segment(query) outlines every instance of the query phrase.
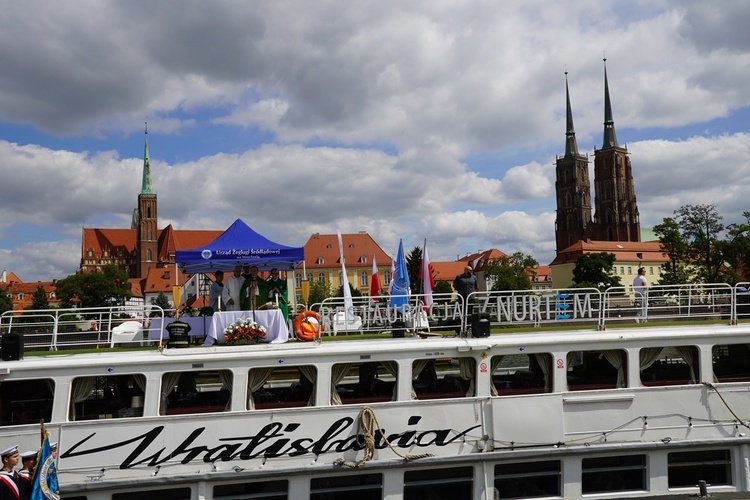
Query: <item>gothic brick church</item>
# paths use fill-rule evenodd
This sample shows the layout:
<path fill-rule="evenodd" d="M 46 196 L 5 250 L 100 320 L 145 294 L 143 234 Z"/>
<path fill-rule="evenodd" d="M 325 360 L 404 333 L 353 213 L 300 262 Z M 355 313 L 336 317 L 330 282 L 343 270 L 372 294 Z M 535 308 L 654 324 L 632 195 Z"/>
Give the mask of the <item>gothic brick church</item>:
<path fill-rule="evenodd" d="M 666 260 L 657 241 L 641 242 L 641 230 L 630 159 L 626 148 L 618 143 L 614 123 L 608 83 L 605 58 L 604 77 L 604 130 L 602 147 L 594 151 L 594 202 L 592 208 L 592 196 L 589 175 L 589 157 L 579 152 L 575 135 L 567 76 L 566 71 L 566 133 L 565 154 L 556 160 L 556 196 L 557 204 L 555 228 L 556 244 L 556 256 L 551 264 L 555 286 L 568 286 L 572 281 L 572 269 L 578 256 L 584 253 L 606 252 L 615 254 L 617 258 L 616 272 L 621 271 L 623 284 L 630 283 L 638 266 L 645 266 L 657 277 L 661 266 Z"/>
<path fill-rule="evenodd" d="M 106 264 L 114 264 L 126 272 L 132 281 L 140 282 L 146 293 L 151 286 L 145 282 L 153 283 L 164 281 L 165 276 L 174 272 L 174 259 L 176 250 L 195 248 L 207 244 L 222 234 L 223 230 L 175 230 L 171 224 L 162 229 L 158 229 L 158 209 L 157 196 L 153 188 L 151 175 L 147 132 L 146 130 L 141 191 L 137 199 L 137 207 L 133 213 L 131 229 L 83 228 L 82 241 L 82 254 L 79 272 L 89 272 L 96 271 Z M 175 283 L 173 274 L 168 278 L 170 285 Z"/>

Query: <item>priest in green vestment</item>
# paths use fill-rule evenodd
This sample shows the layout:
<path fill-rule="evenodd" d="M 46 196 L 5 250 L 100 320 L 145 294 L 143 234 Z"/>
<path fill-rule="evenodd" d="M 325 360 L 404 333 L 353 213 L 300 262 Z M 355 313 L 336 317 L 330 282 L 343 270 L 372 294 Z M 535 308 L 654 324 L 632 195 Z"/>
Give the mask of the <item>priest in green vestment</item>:
<path fill-rule="evenodd" d="M 268 300 L 268 290 L 266 281 L 259 276 L 257 266 L 250 267 L 250 274 L 245 280 L 240 291 L 242 310 L 257 310 L 264 306 Z"/>
<path fill-rule="evenodd" d="M 280 279 L 280 274 L 278 269 L 274 268 L 271 271 L 271 277 L 266 281 L 268 293 L 268 300 L 277 305 L 282 312 L 287 323 L 289 318 L 288 297 L 288 287 L 286 279 Z"/>

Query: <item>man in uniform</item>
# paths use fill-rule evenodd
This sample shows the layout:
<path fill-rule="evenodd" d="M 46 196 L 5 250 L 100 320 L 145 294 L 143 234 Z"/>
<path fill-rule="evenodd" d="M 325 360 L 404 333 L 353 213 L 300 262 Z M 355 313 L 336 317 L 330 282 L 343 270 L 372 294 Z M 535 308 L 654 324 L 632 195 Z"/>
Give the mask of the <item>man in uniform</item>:
<path fill-rule="evenodd" d="M 17 473 L 14 469 L 19 461 L 18 444 L 0 452 L 0 457 L 2 460 L 2 470 L 0 470 L 0 500 L 17 500 L 21 499 L 18 484 L 19 479 Z"/>
<path fill-rule="evenodd" d="M 28 499 L 30 498 L 32 486 L 32 480 L 37 459 L 38 451 L 32 450 L 20 454 L 22 464 L 22 468 L 18 473 L 18 484 L 21 500 Z"/>

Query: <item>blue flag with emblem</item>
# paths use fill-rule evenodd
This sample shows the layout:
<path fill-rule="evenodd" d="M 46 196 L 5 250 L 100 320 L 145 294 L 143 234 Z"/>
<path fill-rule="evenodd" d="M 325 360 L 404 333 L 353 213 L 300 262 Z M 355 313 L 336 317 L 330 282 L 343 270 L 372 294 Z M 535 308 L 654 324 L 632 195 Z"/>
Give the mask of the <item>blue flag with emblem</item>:
<path fill-rule="evenodd" d="M 30 500 L 56 500 L 60 498 L 59 493 L 59 489 L 55 462 L 49 441 L 49 434 L 45 431 L 44 433 L 45 437 L 39 455 L 33 478 Z"/>
<path fill-rule="evenodd" d="M 392 278 L 391 295 L 389 303 L 389 307 L 393 307 L 400 312 L 405 312 L 408 306 L 409 296 L 410 280 L 404 255 L 402 241 L 400 240 L 394 271 Z"/>

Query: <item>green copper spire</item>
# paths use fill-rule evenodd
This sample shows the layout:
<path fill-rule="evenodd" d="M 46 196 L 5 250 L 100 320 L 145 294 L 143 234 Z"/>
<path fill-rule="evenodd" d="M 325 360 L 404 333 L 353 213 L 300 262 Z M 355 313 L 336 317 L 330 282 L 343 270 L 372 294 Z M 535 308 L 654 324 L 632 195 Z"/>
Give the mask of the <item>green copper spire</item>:
<path fill-rule="evenodd" d="M 153 190 L 150 168 L 149 153 L 147 131 L 147 124 L 146 122 L 145 137 L 144 162 L 143 171 L 142 188 L 141 194 L 155 194 Z"/>
<path fill-rule="evenodd" d="M 565 156 L 578 156 L 579 154 L 576 140 L 569 94 L 567 72 L 565 72 L 566 88 L 566 120 L 567 124 L 566 131 L 566 141 Z"/>
<path fill-rule="evenodd" d="M 608 85 L 606 66 L 606 58 L 604 58 L 605 93 L 605 111 L 604 132 L 602 149 L 618 148 L 618 146 L 614 124 Z"/>

